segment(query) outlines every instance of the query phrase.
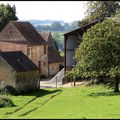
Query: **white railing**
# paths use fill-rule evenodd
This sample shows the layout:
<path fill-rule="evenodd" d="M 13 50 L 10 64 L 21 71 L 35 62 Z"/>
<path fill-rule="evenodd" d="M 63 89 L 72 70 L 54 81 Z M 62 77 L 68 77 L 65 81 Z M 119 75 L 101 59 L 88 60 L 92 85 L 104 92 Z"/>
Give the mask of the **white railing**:
<path fill-rule="evenodd" d="M 64 77 L 64 68 L 56 74 L 53 78 L 49 80 L 49 83 L 55 83 L 58 85 L 62 85 L 62 81 Z M 56 82 L 57 82 L 58 83 L 56 83 Z"/>

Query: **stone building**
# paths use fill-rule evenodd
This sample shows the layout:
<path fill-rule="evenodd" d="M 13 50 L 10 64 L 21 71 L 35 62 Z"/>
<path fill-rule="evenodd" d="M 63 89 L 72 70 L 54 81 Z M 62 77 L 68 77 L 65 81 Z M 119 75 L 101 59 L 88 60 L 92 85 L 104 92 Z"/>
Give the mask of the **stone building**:
<path fill-rule="evenodd" d="M 39 84 L 38 73 L 39 75 L 38 71 L 38 67 L 24 54 L 23 53 L 22 51 L 11 51 L 7 52 L 0 52 L 0 89 L 2 89 L 7 86 L 11 86 L 16 89 L 18 93 L 25 92 L 29 90 L 33 90 L 38 88 Z"/>
<path fill-rule="evenodd" d="M 48 76 L 48 47 L 47 43 L 36 30 L 29 22 L 15 21 L 10 21 L 4 28 L 1 32 L 0 35 L 0 50 L 3 51 L 21 51 L 26 55 L 38 66 L 38 61 L 40 64 L 41 74 L 45 74 L 43 75 Z"/>
<path fill-rule="evenodd" d="M 57 44 L 55 40 L 52 36 L 51 32 L 39 32 L 43 39 L 48 43 L 48 47 L 52 47 L 56 50 L 58 51 L 58 49 Z"/>
<path fill-rule="evenodd" d="M 63 57 L 61 57 L 58 51 L 57 52 L 58 48 L 57 45 L 55 41 L 52 36 L 51 32 L 40 32 L 40 34 L 43 38 L 48 44 L 48 69 L 49 73 L 48 71 L 49 76 L 54 76 L 55 75 L 62 69 L 63 65 L 63 60 L 64 62 Z"/>
<path fill-rule="evenodd" d="M 60 56 L 58 51 L 57 51 L 52 47 L 48 47 L 48 66 L 49 76 L 53 76 L 57 74 L 62 68 L 63 64 L 63 58 Z"/>

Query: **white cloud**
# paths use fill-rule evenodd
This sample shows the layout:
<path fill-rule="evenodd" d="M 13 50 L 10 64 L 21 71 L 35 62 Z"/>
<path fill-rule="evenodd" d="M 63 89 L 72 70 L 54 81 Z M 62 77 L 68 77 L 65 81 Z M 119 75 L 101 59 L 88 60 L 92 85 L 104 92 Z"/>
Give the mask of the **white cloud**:
<path fill-rule="evenodd" d="M 16 14 L 20 21 L 21 20 L 28 20 L 32 19 L 43 20 L 47 19 L 54 20 L 64 20 L 66 22 L 70 22 L 75 20 L 79 20 L 83 19 L 85 15 L 85 11 L 86 9 L 84 3 L 85 5 L 86 1 L 0 1 L 0 3 L 4 3 L 5 4 L 9 3 L 11 5 L 15 4 L 16 8 L 16 10 L 17 14 Z"/>

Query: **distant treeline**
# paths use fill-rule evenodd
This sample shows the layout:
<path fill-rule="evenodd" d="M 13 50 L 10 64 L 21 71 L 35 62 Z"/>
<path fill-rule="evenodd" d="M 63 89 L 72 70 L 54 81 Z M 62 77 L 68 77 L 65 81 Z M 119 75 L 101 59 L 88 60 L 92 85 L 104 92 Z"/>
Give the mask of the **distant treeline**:
<path fill-rule="evenodd" d="M 52 36 L 56 42 L 58 47 L 59 52 L 60 51 L 63 51 L 64 49 L 64 44 L 63 46 L 64 42 L 63 32 L 52 32 Z"/>
<path fill-rule="evenodd" d="M 79 22 L 75 21 L 70 24 L 66 23 L 63 25 L 59 22 L 54 22 L 50 25 L 38 25 L 34 27 L 39 31 L 46 31 L 59 32 L 63 32 L 73 30 L 77 28 L 78 28 L 78 23 Z"/>

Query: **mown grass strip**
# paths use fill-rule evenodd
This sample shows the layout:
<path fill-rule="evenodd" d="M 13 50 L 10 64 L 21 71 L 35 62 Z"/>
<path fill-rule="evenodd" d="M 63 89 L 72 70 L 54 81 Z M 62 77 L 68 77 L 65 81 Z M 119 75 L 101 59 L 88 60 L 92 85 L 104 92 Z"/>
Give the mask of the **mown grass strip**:
<path fill-rule="evenodd" d="M 43 106 L 52 99 L 60 94 L 62 91 L 60 91 L 56 94 L 51 96 L 46 100 L 42 102 L 39 106 L 32 109 L 18 116 L 24 116 L 30 113 L 31 112 L 32 112 Z"/>
<path fill-rule="evenodd" d="M 34 98 L 30 100 L 25 104 L 21 107 L 19 108 L 18 108 L 12 112 L 6 112 L 5 115 L 7 115 L 15 113 L 22 109 L 27 105 L 34 101 L 36 98 L 40 96 L 40 95 L 39 91 Z"/>

